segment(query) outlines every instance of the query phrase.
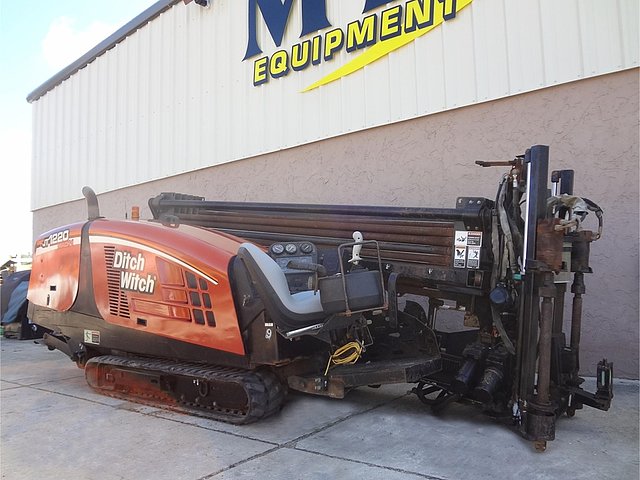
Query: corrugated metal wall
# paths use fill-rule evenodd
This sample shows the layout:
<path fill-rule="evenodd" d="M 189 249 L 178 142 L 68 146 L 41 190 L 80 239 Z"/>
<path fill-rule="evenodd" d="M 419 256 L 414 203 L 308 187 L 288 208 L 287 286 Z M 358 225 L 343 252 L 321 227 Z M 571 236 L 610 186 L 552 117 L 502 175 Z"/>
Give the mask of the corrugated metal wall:
<path fill-rule="evenodd" d="M 91 185 L 98 193 L 358 130 L 638 66 L 638 0 L 475 0 L 450 21 L 356 73 L 304 94 L 302 90 L 358 55 L 342 50 L 334 59 L 254 88 L 252 83 L 254 58 L 243 62 L 247 39 L 247 1 L 215 0 L 209 9 L 180 2 L 34 102 L 34 130 L 32 208 L 37 209 L 78 198 L 82 185 Z M 363 0 L 327 0 L 328 17 L 334 27 L 345 28 L 349 22 L 362 18 Z M 281 46 L 285 50 L 298 41 L 301 26 L 300 1 L 296 2 Z M 268 56 L 276 50 L 265 26 L 259 21 L 260 45 Z"/>

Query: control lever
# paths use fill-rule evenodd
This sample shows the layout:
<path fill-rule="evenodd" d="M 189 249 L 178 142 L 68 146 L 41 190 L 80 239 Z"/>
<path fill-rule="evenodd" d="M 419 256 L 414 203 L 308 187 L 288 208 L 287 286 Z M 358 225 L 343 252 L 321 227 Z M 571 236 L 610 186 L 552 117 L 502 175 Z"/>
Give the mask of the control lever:
<path fill-rule="evenodd" d="M 362 243 L 364 240 L 362 233 L 359 231 L 354 231 L 352 237 L 356 245 L 353 246 L 352 253 L 352 258 L 348 261 L 354 265 L 358 265 L 362 259 L 360 254 L 362 247 Z"/>
<path fill-rule="evenodd" d="M 313 272 L 312 281 L 312 285 L 308 286 L 313 290 L 314 294 L 318 291 L 318 278 L 327 276 L 327 271 L 324 266 L 319 264 L 302 262 L 294 260 L 290 260 L 287 265 L 287 268 L 306 271 Z"/>
<path fill-rule="evenodd" d="M 313 263 L 302 262 L 294 260 L 290 260 L 287 265 L 287 268 L 297 270 L 308 271 L 316 273 L 319 277 L 323 277 L 327 276 L 327 272 L 326 268 L 322 265 Z"/>

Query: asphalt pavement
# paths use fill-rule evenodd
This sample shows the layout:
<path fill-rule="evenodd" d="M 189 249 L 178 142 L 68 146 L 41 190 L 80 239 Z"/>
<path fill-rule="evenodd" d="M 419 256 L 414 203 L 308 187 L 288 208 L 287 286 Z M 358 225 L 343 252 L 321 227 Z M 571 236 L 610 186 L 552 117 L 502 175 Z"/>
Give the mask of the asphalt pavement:
<path fill-rule="evenodd" d="M 417 479 L 447 480 L 468 479 L 639 479 L 639 452 L 638 381 L 615 380 L 613 405 L 608 413 L 586 408 L 571 418 L 563 417 L 557 422 L 556 437 L 544 453 L 536 453 L 531 443 L 469 405 L 455 404 L 436 416 L 411 393 L 408 385 L 356 389 L 341 401 L 290 392 L 283 410 L 273 417 L 248 426 L 235 426 L 102 396 L 93 392 L 85 382 L 83 372 L 63 354 L 28 341 L 1 339 L 0 346 L 0 472 L 3 479 L 91 480 L 318 479 L 359 479 L 376 480 Z M 594 390 L 594 380 L 589 379 L 586 386 Z"/>

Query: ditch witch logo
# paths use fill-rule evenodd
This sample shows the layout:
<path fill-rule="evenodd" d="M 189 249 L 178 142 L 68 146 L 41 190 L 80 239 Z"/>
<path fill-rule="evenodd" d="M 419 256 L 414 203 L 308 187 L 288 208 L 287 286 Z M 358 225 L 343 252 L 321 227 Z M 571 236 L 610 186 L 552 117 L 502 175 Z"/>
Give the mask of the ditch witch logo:
<path fill-rule="evenodd" d="M 278 50 L 270 55 L 262 56 L 254 60 L 253 83 L 256 87 L 266 83 L 272 78 L 276 79 L 287 75 L 292 71 L 301 71 L 331 60 L 343 49 L 349 54 L 368 48 L 363 52 L 330 74 L 305 88 L 305 92 L 327 84 L 359 70 L 420 37 L 446 21 L 453 19 L 459 11 L 474 0 L 410 0 L 375 13 L 367 13 L 390 2 L 386 0 L 365 0 L 362 19 L 356 20 L 341 28 L 333 28 L 327 17 L 326 0 L 300 0 L 302 12 L 302 26 L 301 39 L 315 32 L 325 31 L 293 45 L 289 48 Z M 244 61 L 263 54 L 257 40 L 257 24 L 259 15 L 266 25 L 276 47 L 281 46 L 294 0 L 249 0 L 248 21 L 248 43 Z"/>
<path fill-rule="evenodd" d="M 139 272 L 144 272 L 145 266 L 145 258 L 140 252 L 137 256 L 133 256 L 130 252 L 116 250 L 113 262 L 113 268 L 120 270 L 120 289 L 130 291 L 141 293 L 154 294 L 156 278 L 155 275 L 147 274 L 146 278 L 141 276 Z"/>

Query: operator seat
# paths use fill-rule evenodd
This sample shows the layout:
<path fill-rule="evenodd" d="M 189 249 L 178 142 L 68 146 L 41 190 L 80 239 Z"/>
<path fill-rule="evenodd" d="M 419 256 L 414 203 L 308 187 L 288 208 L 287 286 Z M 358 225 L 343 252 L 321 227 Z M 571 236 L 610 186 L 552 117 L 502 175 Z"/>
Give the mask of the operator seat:
<path fill-rule="evenodd" d="M 291 294 L 288 285 L 285 274 L 274 260 L 257 246 L 250 243 L 242 243 L 239 248 L 237 254 L 245 266 L 257 290 L 276 324 L 284 331 L 289 331 L 306 327 L 321 323 L 329 315 L 324 313 L 321 301 L 320 292 L 307 291 Z"/>

